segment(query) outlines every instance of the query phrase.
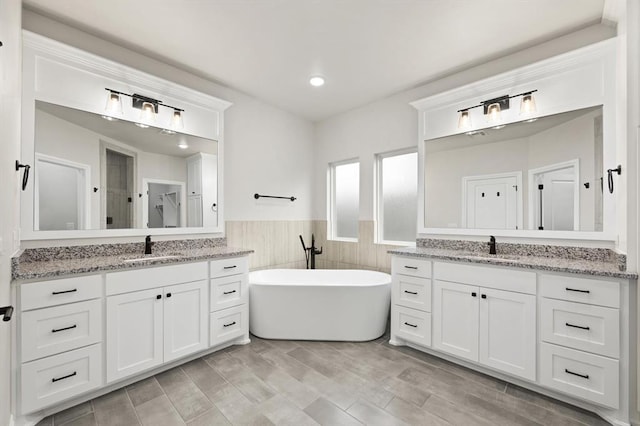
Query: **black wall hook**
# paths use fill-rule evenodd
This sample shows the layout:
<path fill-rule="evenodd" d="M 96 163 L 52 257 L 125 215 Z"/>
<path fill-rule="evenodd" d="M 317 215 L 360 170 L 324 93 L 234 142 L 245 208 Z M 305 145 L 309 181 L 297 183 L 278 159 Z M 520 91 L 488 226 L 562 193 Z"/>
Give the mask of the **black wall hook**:
<path fill-rule="evenodd" d="M 22 190 L 24 191 L 26 188 L 28 181 L 29 175 L 30 165 L 22 164 L 17 160 L 16 159 L 15 166 L 15 170 L 19 172 L 20 168 L 24 168 L 24 172 L 22 182 Z"/>
<path fill-rule="evenodd" d="M 614 174 L 614 172 L 621 176 L 622 169 L 621 165 L 618 165 L 617 168 L 613 169 L 609 169 L 607 170 L 608 178 L 608 188 L 610 193 L 613 193 L 614 191 L 613 172 Z"/>

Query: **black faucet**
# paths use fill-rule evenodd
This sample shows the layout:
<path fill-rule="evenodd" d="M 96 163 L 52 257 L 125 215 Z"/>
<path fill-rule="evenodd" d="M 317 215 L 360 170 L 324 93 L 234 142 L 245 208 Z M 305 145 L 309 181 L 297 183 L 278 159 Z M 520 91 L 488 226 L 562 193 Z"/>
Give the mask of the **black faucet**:
<path fill-rule="evenodd" d="M 152 242 L 151 241 L 151 235 L 147 235 L 145 239 L 145 250 L 144 254 L 152 254 L 152 247 L 154 243 Z"/>
<path fill-rule="evenodd" d="M 306 247 L 302 235 L 299 235 L 305 254 L 306 260 L 306 265 L 307 269 L 315 269 L 315 256 L 322 254 L 322 246 L 319 251 L 315 246 L 315 238 L 313 233 L 312 235 L 312 240 L 311 247 Z"/>
<path fill-rule="evenodd" d="M 496 254 L 496 240 L 494 236 L 490 236 L 490 240 L 488 244 L 489 246 L 489 254 L 494 255 Z"/>

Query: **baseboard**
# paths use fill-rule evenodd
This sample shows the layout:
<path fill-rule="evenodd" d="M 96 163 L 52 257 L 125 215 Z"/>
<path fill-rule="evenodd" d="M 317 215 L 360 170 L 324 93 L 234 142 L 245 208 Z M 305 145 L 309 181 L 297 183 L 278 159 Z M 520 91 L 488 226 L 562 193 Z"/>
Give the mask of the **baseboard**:
<path fill-rule="evenodd" d="M 9 421 L 8 426 L 15 426 L 15 423 L 14 418 L 12 413 L 9 418 Z"/>

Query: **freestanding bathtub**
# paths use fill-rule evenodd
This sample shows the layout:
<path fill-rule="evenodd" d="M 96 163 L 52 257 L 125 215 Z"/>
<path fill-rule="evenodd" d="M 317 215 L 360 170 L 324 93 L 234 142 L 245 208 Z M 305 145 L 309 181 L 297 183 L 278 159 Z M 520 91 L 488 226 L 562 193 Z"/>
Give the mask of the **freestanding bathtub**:
<path fill-rule="evenodd" d="M 363 270 L 316 270 L 275 269 L 251 272 L 249 276 L 249 324 L 250 332 L 259 337 L 269 339 L 348 341 L 366 341 L 375 339 L 384 334 L 390 307 L 390 296 L 391 278 L 389 274 Z"/>

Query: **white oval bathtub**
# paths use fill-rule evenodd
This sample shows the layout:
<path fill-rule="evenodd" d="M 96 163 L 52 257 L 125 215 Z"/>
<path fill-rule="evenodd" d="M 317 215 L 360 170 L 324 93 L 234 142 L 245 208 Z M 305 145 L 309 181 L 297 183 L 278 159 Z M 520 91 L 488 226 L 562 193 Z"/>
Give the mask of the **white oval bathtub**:
<path fill-rule="evenodd" d="M 391 278 L 389 274 L 363 270 L 317 270 L 274 269 L 251 272 L 249 276 L 250 323 L 249 327 L 252 334 L 265 339 L 354 341 L 366 341 L 375 339 L 384 334 L 390 306 L 390 296 Z"/>

